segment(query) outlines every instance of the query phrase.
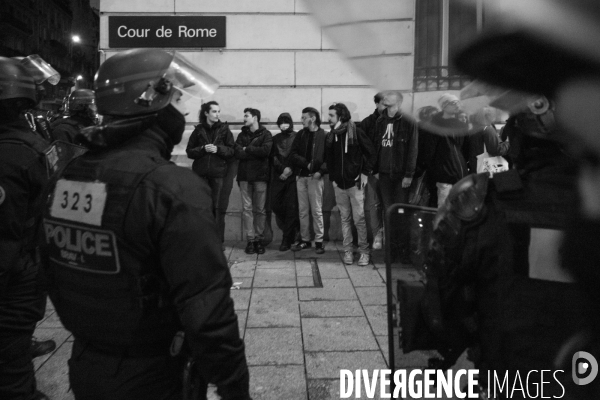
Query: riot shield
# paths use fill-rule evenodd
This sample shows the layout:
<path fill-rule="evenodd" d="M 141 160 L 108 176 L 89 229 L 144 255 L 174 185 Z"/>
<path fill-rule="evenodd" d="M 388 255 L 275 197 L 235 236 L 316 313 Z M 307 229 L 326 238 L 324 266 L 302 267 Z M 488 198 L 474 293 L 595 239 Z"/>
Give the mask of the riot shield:
<path fill-rule="evenodd" d="M 54 141 L 50 146 L 46 152 L 46 159 L 48 166 L 49 174 L 52 175 L 56 173 L 67 165 L 69 161 L 83 154 L 88 150 L 85 147 L 61 141 Z"/>
<path fill-rule="evenodd" d="M 423 268 L 425 263 L 433 229 L 433 222 L 438 209 L 399 203 L 391 206 L 386 212 L 385 227 L 385 252 L 388 328 L 388 357 L 390 369 L 394 371 L 398 369 L 407 367 L 407 358 L 406 354 L 416 350 L 428 350 L 433 349 L 433 338 L 426 327 L 420 311 L 420 302 L 425 290 Z M 432 354 L 422 352 L 423 367 L 427 367 L 427 360 Z M 398 257 L 398 249 L 403 251 L 404 257 Z M 413 368 L 415 357 L 409 355 Z M 405 235 L 408 230 L 408 239 Z"/>

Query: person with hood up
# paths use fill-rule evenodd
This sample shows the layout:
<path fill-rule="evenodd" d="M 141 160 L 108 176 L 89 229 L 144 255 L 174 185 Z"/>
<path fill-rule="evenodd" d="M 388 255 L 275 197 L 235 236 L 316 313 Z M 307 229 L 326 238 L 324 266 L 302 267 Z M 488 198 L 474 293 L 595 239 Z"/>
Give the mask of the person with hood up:
<path fill-rule="evenodd" d="M 271 207 L 277 218 L 277 223 L 283 232 L 283 236 L 279 251 L 287 251 L 294 242 L 297 233 L 299 229 L 299 217 L 296 178 L 290 159 L 291 148 L 297 133 L 293 129 L 293 122 L 290 113 L 281 113 L 277 120 L 277 124 L 282 131 L 273 137 L 273 143 L 271 155 L 272 170 L 271 191 Z"/>
<path fill-rule="evenodd" d="M 190 136 L 186 150 L 188 157 L 193 160 L 192 170 L 210 186 L 213 206 L 213 213 L 216 219 L 221 238 L 223 238 L 224 227 L 225 223 L 224 218 L 225 210 L 219 209 L 219 201 L 227 168 L 227 163 L 234 155 L 234 139 L 227 123 L 220 122 L 220 107 L 216 101 L 209 101 L 201 106 L 199 114 L 199 123 Z"/>

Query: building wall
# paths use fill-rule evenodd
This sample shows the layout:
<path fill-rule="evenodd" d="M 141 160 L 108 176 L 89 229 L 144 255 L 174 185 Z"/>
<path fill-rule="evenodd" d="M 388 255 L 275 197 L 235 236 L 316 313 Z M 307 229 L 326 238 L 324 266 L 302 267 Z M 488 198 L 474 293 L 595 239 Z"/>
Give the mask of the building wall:
<path fill-rule="evenodd" d="M 235 136 L 240 131 L 244 107 L 253 107 L 262 110 L 262 122 L 275 134 L 279 131 L 274 123 L 281 112 L 289 112 L 296 123 L 295 128 L 300 129 L 301 110 L 308 106 L 317 107 L 325 116 L 330 103 L 343 102 L 348 106 L 355 121 L 360 121 L 374 111 L 373 96 L 377 91 L 338 53 L 308 12 L 302 0 L 124 0 L 100 0 L 100 48 L 104 51 L 103 60 L 119 51 L 108 47 L 108 16 L 116 15 L 223 15 L 227 17 L 227 47 L 223 49 L 181 49 L 180 51 L 221 82 L 221 86 L 209 100 L 217 100 L 221 106 L 221 119 L 229 122 Z M 405 92 L 404 108 L 413 109 L 412 95 L 414 54 L 414 0 L 373 0 L 373 7 L 380 7 L 399 18 L 392 21 L 374 21 L 377 34 L 383 43 L 388 39 L 389 45 L 376 49 L 383 54 L 395 54 L 385 59 L 397 72 L 389 76 L 392 88 Z M 241 205 L 239 192 L 234 184 L 227 222 L 227 238 L 241 239 Z M 174 150 L 174 160 L 181 165 L 188 166 L 192 163 L 185 155 L 185 145 L 197 118 L 200 102 L 189 104 L 188 128 L 182 143 Z M 332 186 L 327 182 L 325 205 L 326 218 L 332 219 L 329 231 L 329 239 L 341 237 Z"/>

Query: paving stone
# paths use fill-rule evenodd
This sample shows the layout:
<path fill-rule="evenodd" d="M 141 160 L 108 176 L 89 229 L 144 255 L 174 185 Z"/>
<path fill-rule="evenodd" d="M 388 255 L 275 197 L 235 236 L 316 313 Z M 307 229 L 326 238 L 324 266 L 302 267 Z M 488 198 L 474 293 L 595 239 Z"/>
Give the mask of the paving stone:
<path fill-rule="evenodd" d="M 313 276 L 309 277 L 300 276 L 298 277 L 297 278 L 297 287 L 302 288 L 315 288 Z"/>
<path fill-rule="evenodd" d="M 296 276 L 294 268 L 275 268 L 273 269 L 259 269 L 257 270 L 254 278 L 253 287 L 257 288 L 262 287 L 296 287 Z"/>
<path fill-rule="evenodd" d="M 312 266 L 309 260 L 307 260 L 299 259 L 295 261 L 296 269 L 296 273 L 298 277 L 311 277 L 313 276 L 312 271 Z"/>
<path fill-rule="evenodd" d="M 38 328 L 63 328 L 63 326 L 57 313 L 56 312 L 52 312 L 43 322 L 38 325 Z"/>
<path fill-rule="evenodd" d="M 283 252 L 278 250 L 280 242 L 275 243 L 277 244 L 272 243 L 267 249 L 267 251 L 263 254 L 258 256 L 258 261 L 273 260 L 277 260 L 286 261 L 294 258 L 293 254 L 290 250 Z"/>
<path fill-rule="evenodd" d="M 51 357 L 55 354 L 60 347 L 71 337 L 71 333 L 65 329 L 61 327 L 62 328 L 37 328 L 34 333 L 34 337 L 39 341 L 54 340 L 56 344 L 56 349 L 52 352 L 40 357 L 34 358 L 33 361 L 34 365 L 34 369 L 37 370 Z"/>
<path fill-rule="evenodd" d="M 234 310 L 238 310 L 243 311 L 248 310 L 251 296 L 252 292 L 250 289 L 241 289 L 239 290 L 231 290 L 230 295 L 234 302 Z"/>
<path fill-rule="evenodd" d="M 349 278 L 345 268 L 343 263 L 340 261 L 322 260 L 318 260 L 318 265 L 319 271 L 322 279 L 326 279 Z"/>
<path fill-rule="evenodd" d="M 325 252 L 322 254 L 317 254 L 315 250 L 315 246 L 313 241 L 311 248 L 295 252 L 294 253 L 296 260 L 301 259 L 313 258 L 326 260 L 327 259 L 332 259 L 336 260 L 339 259 L 339 254 L 337 250 L 330 247 L 325 246 Z"/>
<path fill-rule="evenodd" d="M 260 255 L 257 264 L 257 269 L 290 269 L 295 270 L 295 261 L 289 259 L 288 255 L 285 260 L 264 260 L 260 258 Z"/>
<path fill-rule="evenodd" d="M 248 316 L 248 323 L 247 327 L 296 327 L 300 326 L 300 320 L 297 293 L 297 289 L 286 288 L 280 289 L 253 289 L 252 298 Z"/>
<path fill-rule="evenodd" d="M 359 287 L 385 286 L 385 282 L 380 275 L 378 270 L 374 270 L 371 268 L 362 268 L 360 267 L 354 268 L 348 267 L 347 271 L 354 286 Z"/>
<path fill-rule="evenodd" d="M 356 288 L 356 292 L 358 295 L 360 301 L 363 306 L 372 305 L 387 305 L 387 297 L 386 286 L 382 287 L 362 287 Z"/>
<path fill-rule="evenodd" d="M 381 305 L 375 306 L 364 306 L 364 310 L 373 331 L 375 335 L 386 335 L 388 331 L 387 310 L 387 306 Z"/>
<path fill-rule="evenodd" d="M 300 328 L 252 328 L 247 330 L 244 341 L 246 346 L 246 354 L 248 365 L 286 365 L 293 364 L 304 365 L 304 357 L 302 343 L 302 337 Z"/>
<path fill-rule="evenodd" d="M 323 288 L 304 289 L 306 288 L 299 289 L 300 299 L 301 301 L 316 300 L 352 300 L 356 299 L 356 294 L 349 279 L 322 279 Z"/>
<path fill-rule="evenodd" d="M 235 263 L 231 265 L 230 270 L 232 277 L 253 277 L 256 269 L 256 261 L 240 261 Z"/>
<path fill-rule="evenodd" d="M 248 312 L 246 311 L 235 311 L 237 315 L 238 319 L 238 323 L 239 333 L 241 338 L 244 339 L 245 335 L 247 316 Z"/>
<path fill-rule="evenodd" d="M 74 400 L 74 395 L 70 390 L 67 361 L 70 357 L 71 352 L 72 342 L 65 342 L 62 346 L 57 349 L 56 353 L 43 364 L 36 374 L 37 385 L 37 389 L 43 392 L 51 399 L 70 400 Z"/>
<path fill-rule="evenodd" d="M 317 301 L 301 302 L 300 307 L 301 317 L 304 318 L 327 317 L 361 317 L 365 315 L 359 302 L 355 300 L 356 301 Z"/>
<path fill-rule="evenodd" d="M 332 380 L 309 379 L 308 384 L 309 400 L 336 400 L 341 399 L 340 386 L 340 379 Z M 356 393 L 353 391 L 350 399 L 359 398 L 363 399 L 368 398 L 377 400 L 381 399 L 380 395 L 379 378 L 375 390 L 374 397 L 367 397 L 365 391 L 364 384 L 361 388 L 361 397 L 356 396 Z M 389 393 L 389 385 L 387 391 L 386 393 Z"/>
<path fill-rule="evenodd" d="M 231 261 L 237 260 L 256 261 L 257 259 L 257 255 L 255 254 L 250 255 L 245 253 L 244 251 L 246 244 L 244 241 L 243 244 L 237 244 L 232 250 L 229 256 L 229 260 L 233 260 Z"/>
<path fill-rule="evenodd" d="M 378 350 L 379 348 L 365 317 L 349 317 L 347 318 L 306 318 L 302 320 L 302 325 L 305 351 L 343 351 L 366 350 Z"/>
<path fill-rule="evenodd" d="M 303 366 L 255 366 L 249 367 L 250 379 L 250 392 L 253 400 L 307 400 L 306 381 Z"/>
<path fill-rule="evenodd" d="M 340 379 L 340 370 L 343 369 L 354 371 L 358 369 L 365 369 L 371 371 L 375 369 L 382 369 L 386 367 L 384 359 L 380 351 L 361 351 L 339 352 L 309 352 L 305 353 L 306 359 L 307 378 L 312 379 Z"/>

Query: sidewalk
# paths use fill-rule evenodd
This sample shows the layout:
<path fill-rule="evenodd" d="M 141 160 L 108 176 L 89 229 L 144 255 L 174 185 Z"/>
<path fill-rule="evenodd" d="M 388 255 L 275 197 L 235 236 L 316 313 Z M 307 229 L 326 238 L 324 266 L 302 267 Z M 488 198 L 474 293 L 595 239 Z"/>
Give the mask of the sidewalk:
<path fill-rule="evenodd" d="M 376 369 L 387 368 L 387 330 L 385 272 L 382 251 L 375 252 L 371 266 L 363 267 L 343 265 L 341 243 L 326 242 L 324 255 L 315 255 L 314 248 L 295 253 L 277 251 L 278 243 L 272 243 L 264 255 L 248 255 L 244 253 L 245 242 L 229 244 L 225 253 L 228 259 L 233 280 L 240 288 L 231 291 L 239 321 L 240 333 L 244 338 L 251 379 L 251 393 L 254 400 L 316 400 L 339 399 L 339 370 Z M 57 343 L 57 349 L 52 353 L 34 360 L 39 388 L 54 400 L 69 400 L 74 398 L 69 390 L 67 361 L 71 352 L 72 336 L 63 328 L 49 301 L 45 317 L 38 326 L 34 336 L 41 340 L 53 338 Z M 415 352 L 406 357 L 406 364 L 401 368 L 413 368 L 426 366 L 427 355 Z M 397 272 L 409 276 L 413 274 L 412 270 L 403 268 Z M 320 275 L 322 287 L 315 287 L 315 275 Z"/>

